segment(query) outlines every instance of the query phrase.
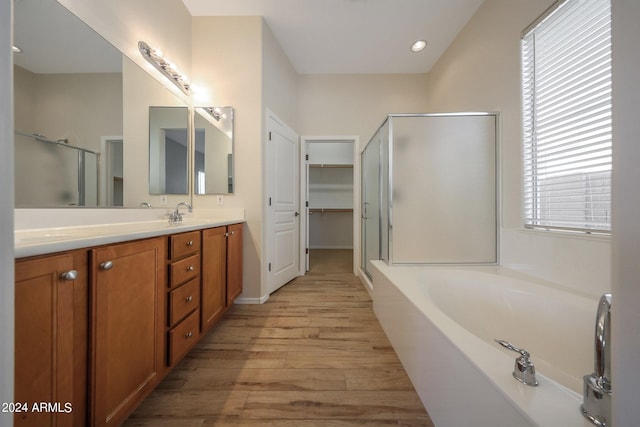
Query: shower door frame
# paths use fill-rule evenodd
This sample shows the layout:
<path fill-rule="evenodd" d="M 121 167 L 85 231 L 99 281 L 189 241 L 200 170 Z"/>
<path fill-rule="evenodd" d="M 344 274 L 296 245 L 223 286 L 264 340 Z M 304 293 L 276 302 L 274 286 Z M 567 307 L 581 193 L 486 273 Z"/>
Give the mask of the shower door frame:
<path fill-rule="evenodd" d="M 439 113 L 401 113 L 388 114 L 387 119 L 389 124 L 388 160 L 387 183 L 388 187 L 387 196 L 387 210 L 388 220 L 387 224 L 388 242 L 387 248 L 388 252 L 387 264 L 391 265 L 406 266 L 417 265 L 499 265 L 500 259 L 500 233 L 501 215 L 500 208 L 501 204 L 500 200 L 501 192 L 500 172 L 501 168 L 500 155 L 501 148 L 500 137 L 500 114 L 496 111 L 487 111 L 483 112 L 461 112 Z M 394 139 L 393 118 L 448 117 L 477 117 L 479 116 L 494 116 L 495 124 L 494 136 L 495 135 L 494 145 L 495 157 L 494 161 L 495 201 L 495 261 L 489 262 L 427 262 L 417 263 L 395 262 L 393 255 L 393 167 Z M 381 222 L 381 230 L 383 225 Z"/>

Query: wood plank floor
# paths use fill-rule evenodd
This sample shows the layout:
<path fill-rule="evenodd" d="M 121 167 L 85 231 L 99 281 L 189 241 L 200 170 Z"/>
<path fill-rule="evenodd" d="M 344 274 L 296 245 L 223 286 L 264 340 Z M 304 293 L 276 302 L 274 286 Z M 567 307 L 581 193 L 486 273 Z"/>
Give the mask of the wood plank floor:
<path fill-rule="evenodd" d="M 315 272 L 296 279 L 275 292 L 264 305 L 234 305 L 208 335 L 200 342 L 126 421 L 124 426 L 184 427 L 230 426 L 267 427 L 429 426 L 433 425 L 374 314 L 370 297 L 357 278 L 349 273 L 329 273 Z"/>

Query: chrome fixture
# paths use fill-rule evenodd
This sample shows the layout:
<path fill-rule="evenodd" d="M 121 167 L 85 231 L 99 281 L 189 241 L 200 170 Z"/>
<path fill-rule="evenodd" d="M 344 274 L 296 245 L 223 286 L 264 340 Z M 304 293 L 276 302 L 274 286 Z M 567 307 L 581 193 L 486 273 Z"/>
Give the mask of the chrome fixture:
<path fill-rule="evenodd" d="M 203 107 L 204 112 L 205 111 L 217 121 L 219 121 L 223 118 L 225 118 L 225 114 L 222 111 L 220 107 Z"/>
<path fill-rule="evenodd" d="M 13 45 L 12 46 L 12 52 L 15 53 L 21 53 L 23 52 L 21 48 L 19 46 Z"/>
<path fill-rule="evenodd" d="M 526 385 L 532 386 L 536 386 L 539 384 L 536 378 L 534 364 L 529 360 L 530 353 L 524 349 L 518 348 L 512 344 L 504 340 L 494 339 L 497 343 L 510 350 L 517 352 L 522 355 L 515 360 L 513 375 L 515 379 Z"/>
<path fill-rule="evenodd" d="M 139 41 L 138 46 L 139 50 L 145 59 L 155 67 L 159 71 L 171 81 L 187 95 L 189 95 L 190 83 L 185 75 L 180 73 L 177 69 L 176 66 L 164 58 L 161 51 L 151 48 L 148 44 L 143 41 Z"/>
<path fill-rule="evenodd" d="M 144 208 L 150 208 L 153 206 L 150 203 L 146 202 L 141 202 L 139 205 L 139 207 Z"/>
<path fill-rule="evenodd" d="M 605 427 L 610 426 L 611 414 L 611 398 L 612 394 L 611 373 L 611 324 L 610 315 L 612 294 L 606 293 L 601 298 L 598 304 L 595 327 L 595 346 L 594 373 L 583 376 L 584 384 L 583 393 L 584 399 L 581 408 L 582 414 L 594 424 L 600 427 Z"/>
<path fill-rule="evenodd" d="M 176 207 L 175 211 L 170 214 L 169 216 L 169 220 L 170 224 L 176 224 L 181 223 L 183 219 L 182 215 L 179 211 L 180 207 L 186 207 L 188 210 L 188 212 L 192 212 L 192 207 L 189 203 L 185 202 L 180 202 Z"/>

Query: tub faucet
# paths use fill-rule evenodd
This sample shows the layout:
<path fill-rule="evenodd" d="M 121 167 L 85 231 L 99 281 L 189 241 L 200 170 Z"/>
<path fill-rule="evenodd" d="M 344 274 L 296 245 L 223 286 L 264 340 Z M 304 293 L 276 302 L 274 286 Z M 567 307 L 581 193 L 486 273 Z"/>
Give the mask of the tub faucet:
<path fill-rule="evenodd" d="M 584 399 L 581 408 L 582 414 L 594 424 L 600 427 L 605 427 L 610 426 L 611 414 L 611 398 L 612 394 L 611 373 L 611 363 L 610 359 L 611 351 L 611 324 L 610 320 L 611 302 L 612 295 L 608 293 L 602 296 L 598 304 L 595 328 L 595 339 L 594 372 L 583 377 L 584 383 L 583 393 Z"/>
<path fill-rule="evenodd" d="M 504 340 L 494 339 L 497 343 L 510 350 L 520 353 L 520 357 L 516 358 L 514 365 L 513 377 L 522 383 L 529 386 L 537 386 L 538 382 L 536 378 L 534 363 L 530 359 L 530 354 L 527 350 L 515 347 L 514 345 Z"/>
<path fill-rule="evenodd" d="M 175 211 L 170 214 L 169 217 L 169 222 L 172 224 L 181 223 L 183 218 L 182 219 L 182 215 L 179 211 L 180 207 L 186 207 L 188 210 L 188 212 L 192 212 L 192 207 L 189 203 L 185 202 L 180 202 L 176 207 Z"/>

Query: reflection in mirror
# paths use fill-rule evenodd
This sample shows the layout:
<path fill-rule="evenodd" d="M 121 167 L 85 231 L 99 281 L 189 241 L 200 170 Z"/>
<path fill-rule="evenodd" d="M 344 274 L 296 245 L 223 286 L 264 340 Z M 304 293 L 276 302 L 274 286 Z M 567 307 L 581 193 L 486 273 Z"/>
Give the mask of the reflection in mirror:
<path fill-rule="evenodd" d="M 226 194 L 234 192 L 233 183 L 233 107 L 202 107 L 195 109 L 194 121 L 195 137 L 194 182 L 194 194 Z"/>
<path fill-rule="evenodd" d="M 101 206 L 122 204 L 122 151 L 113 150 L 109 142 L 122 144 L 122 87 L 121 54 L 108 43 L 55 0 L 23 0 L 14 2 L 14 43 L 21 49 L 21 53 L 14 53 L 14 88 L 15 203 L 15 207 Z M 120 171 L 120 176 L 112 175 L 107 180 L 107 164 L 111 165 L 111 171 Z"/>
<path fill-rule="evenodd" d="M 149 157 L 149 105 L 186 107 L 186 102 L 125 55 L 120 52 L 55 0 L 22 0 L 14 2 L 14 44 L 22 49 L 22 53 L 14 53 L 15 170 L 15 208 L 38 208 L 96 206 L 103 207 L 122 206 L 136 208 L 144 201 L 158 208 L 163 204 L 160 196 L 149 196 L 149 173 L 147 161 Z M 184 193 L 179 196 L 170 196 L 166 201 L 170 206 L 184 199 Z"/>
<path fill-rule="evenodd" d="M 149 107 L 149 194 L 188 194 L 188 124 L 189 116 L 187 107 Z"/>

